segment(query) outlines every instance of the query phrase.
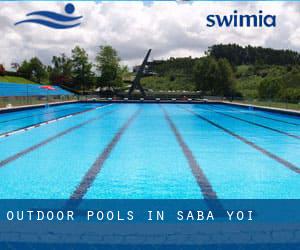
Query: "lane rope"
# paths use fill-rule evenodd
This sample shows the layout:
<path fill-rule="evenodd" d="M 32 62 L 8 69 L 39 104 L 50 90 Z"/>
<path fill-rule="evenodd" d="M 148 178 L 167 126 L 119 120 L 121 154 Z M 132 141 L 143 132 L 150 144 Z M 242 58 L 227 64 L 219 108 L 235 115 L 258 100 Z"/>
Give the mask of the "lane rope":
<path fill-rule="evenodd" d="M 107 107 L 112 105 L 114 104 L 108 104 L 103 106 L 102 106 L 86 110 L 77 112 L 75 113 L 64 116 L 43 122 L 33 125 L 29 125 L 29 126 L 18 129 L 0 134 L 0 139 L 24 132 L 49 124 L 63 120 L 91 111 L 96 110 Z"/>

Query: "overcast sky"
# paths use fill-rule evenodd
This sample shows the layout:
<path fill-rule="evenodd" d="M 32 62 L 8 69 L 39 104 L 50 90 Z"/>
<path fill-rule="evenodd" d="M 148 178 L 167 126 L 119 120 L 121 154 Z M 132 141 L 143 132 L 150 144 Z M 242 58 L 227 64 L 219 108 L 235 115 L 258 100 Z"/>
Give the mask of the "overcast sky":
<path fill-rule="evenodd" d="M 13 2 L 0 2 L 0 60 L 8 69 L 11 62 L 19 62 L 37 55 L 46 64 L 50 63 L 52 56 L 62 53 L 69 55 L 72 48 L 77 45 L 86 49 L 91 59 L 94 60 L 98 45 L 108 44 L 116 48 L 124 64 L 134 65 L 141 61 L 148 48 L 153 48 L 152 59 L 187 56 L 198 57 L 203 55 L 208 46 L 218 43 L 237 43 L 243 45 L 249 44 L 258 46 L 289 49 L 300 51 L 300 3 L 285 3 L 275 2 L 255 3 L 199 2 L 180 4 L 173 2 L 158 2 L 144 4 L 140 2 L 123 2 L 107 3 L 83 2 L 75 3 L 76 9 L 74 15 L 83 15 L 81 27 L 65 30 L 57 30 L 44 27 L 34 24 L 26 24 L 14 26 L 15 22 L 25 19 L 27 13 L 39 10 L 50 10 L 64 14 L 65 3 L 39 2 L 19 3 Z M 236 9 L 239 13 L 250 14 L 255 14 L 262 9 L 265 14 L 277 15 L 277 28 L 206 28 L 206 15 L 211 14 L 230 15 Z"/>

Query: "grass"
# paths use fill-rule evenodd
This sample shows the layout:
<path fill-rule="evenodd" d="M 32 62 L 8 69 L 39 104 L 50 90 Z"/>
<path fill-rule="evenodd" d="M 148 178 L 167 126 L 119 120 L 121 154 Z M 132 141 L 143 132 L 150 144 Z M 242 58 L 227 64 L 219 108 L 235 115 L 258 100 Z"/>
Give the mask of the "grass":
<path fill-rule="evenodd" d="M 249 68 L 252 66 L 246 65 L 240 65 L 236 67 L 236 75 L 239 77 L 244 76 L 249 72 Z"/>
<path fill-rule="evenodd" d="M 242 77 L 236 80 L 236 84 L 235 86 L 237 91 L 241 93 L 242 93 L 243 96 L 247 98 L 257 98 L 258 96 L 258 92 L 257 90 L 260 83 L 263 79 L 262 77 L 255 75 L 251 75 L 253 76 L 246 77 Z"/>
<path fill-rule="evenodd" d="M 11 76 L 0 76 L 0 82 L 14 83 L 25 84 L 36 84 L 36 83 L 29 80 L 21 77 Z"/>
<path fill-rule="evenodd" d="M 190 91 L 194 91 L 195 89 L 194 83 L 191 80 L 184 76 L 173 76 L 175 77 L 167 76 L 148 76 L 150 77 L 146 77 L 142 78 L 141 83 L 144 88 L 153 90 L 154 91 L 171 91 L 175 90 L 184 91 L 182 90 Z"/>

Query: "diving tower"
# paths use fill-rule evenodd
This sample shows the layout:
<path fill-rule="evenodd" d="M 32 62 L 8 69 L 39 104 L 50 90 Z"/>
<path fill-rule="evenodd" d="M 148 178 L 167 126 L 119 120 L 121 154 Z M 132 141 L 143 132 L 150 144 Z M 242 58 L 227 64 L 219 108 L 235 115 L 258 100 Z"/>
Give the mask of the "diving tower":
<path fill-rule="evenodd" d="M 151 51 L 151 49 L 149 49 L 143 61 L 141 66 L 139 67 L 136 75 L 133 81 L 128 93 L 128 97 L 131 97 L 132 92 L 136 89 L 138 89 L 144 98 L 146 95 L 146 94 L 143 88 L 140 83 L 140 80 L 144 73 L 145 67 L 149 58 Z"/>

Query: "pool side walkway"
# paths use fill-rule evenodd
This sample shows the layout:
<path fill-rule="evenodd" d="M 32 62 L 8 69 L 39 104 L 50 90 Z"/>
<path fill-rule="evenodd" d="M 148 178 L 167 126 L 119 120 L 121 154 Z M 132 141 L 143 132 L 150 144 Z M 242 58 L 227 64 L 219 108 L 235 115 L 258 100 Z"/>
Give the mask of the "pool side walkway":
<path fill-rule="evenodd" d="M 219 102 L 221 103 L 242 107 L 251 107 L 260 110 L 267 111 L 271 111 L 279 113 L 295 115 L 300 116 L 300 111 L 292 109 L 286 109 L 273 107 L 265 106 L 261 106 L 257 105 L 247 104 L 237 102 L 223 101 Z"/>
<path fill-rule="evenodd" d="M 285 114 L 300 116 L 300 111 L 297 110 L 280 108 L 266 106 L 262 106 L 250 104 L 246 104 L 232 101 L 227 101 L 216 99 L 218 100 L 162 100 L 164 99 L 158 100 L 116 100 L 108 98 L 109 99 L 93 100 L 89 99 L 85 101 L 79 101 L 75 100 L 69 101 L 57 102 L 49 103 L 49 106 L 53 106 L 66 104 L 79 103 L 88 103 L 86 102 L 93 103 L 160 103 L 173 104 L 171 103 L 178 104 L 201 104 L 205 103 L 210 104 L 224 104 L 241 107 L 250 108 L 248 107 L 254 108 L 258 110 L 268 111 Z M 0 108 L 0 113 L 4 113 L 23 110 L 34 108 L 44 107 L 46 103 L 42 104 L 28 105 L 20 106 L 16 106 L 9 108 Z"/>
<path fill-rule="evenodd" d="M 27 105 L 19 106 L 13 106 L 9 108 L 0 108 L 0 113 L 6 113 L 12 111 L 19 111 L 29 109 L 35 108 L 39 108 L 45 106 L 46 104 L 47 103 L 44 103 L 40 104 Z M 77 100 L 73 100 L 71 101 L 54 102 L 47 104 L 50 106 L 54 106 L 66 104 L 78 103 L 78 101 Z"/>

